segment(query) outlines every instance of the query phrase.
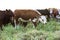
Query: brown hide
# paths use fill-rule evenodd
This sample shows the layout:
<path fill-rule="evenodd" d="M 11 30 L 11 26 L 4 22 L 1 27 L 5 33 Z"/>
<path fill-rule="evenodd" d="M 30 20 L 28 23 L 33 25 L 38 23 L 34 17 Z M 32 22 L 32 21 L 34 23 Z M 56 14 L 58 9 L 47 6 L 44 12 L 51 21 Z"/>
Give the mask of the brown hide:
<path fill-rule="evenodd" d="M 58 9 L 53 8 L 53 16 L 56 17 L 59 13 L 58 14 Z"/>
<path fill-rule="evenodd" d="M 30 19 L 33 20 L 34 18 L 39 18 L 39 17 L 41 14 L 38 14 L 39 13 L 33 10 L 19 10 L 18 8 L 17 10 L 14 11 L 15 16 L 14 19 L 16 19 L 16 24 L 18 24 L 18 20 L 20 18 L 24 19 L 24 20 L 29 20 Z M 36 26 L 37 25 L 36 22 L 33 22 L 33 24 Z M 26 22 L 23 23 L 25 27 L 27 24 Z M 25 23 L 25 24 L 24 23 Z M 25 25 L 26 24 L 26 25 Z"/>
<path fill-rule="evenodd" d="M 50 11 L 50 9 L 52 9 L 52 13 L 50 15 L 55 18 L 56 18 L 57 15 L 59 15 L 58 9 L 56 8 L 51 8 L 47 9 Z"/>

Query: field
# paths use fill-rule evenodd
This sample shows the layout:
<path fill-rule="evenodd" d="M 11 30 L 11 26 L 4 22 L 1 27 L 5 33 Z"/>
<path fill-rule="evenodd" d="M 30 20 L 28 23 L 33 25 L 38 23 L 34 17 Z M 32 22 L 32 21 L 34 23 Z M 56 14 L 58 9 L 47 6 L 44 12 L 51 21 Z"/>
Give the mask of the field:
<path fill-rule="evenodd" d="M 35 28 L 33 28 L 33 26 L 31 22 L 29 23 L 28 24 L 26 27 L 21 26 L 23 25 L 17 26 L 16 30 L 14 27 L 11 27 L 13 26 L 9 24 L 2 28 L 5 30 L 1 31 L 0 29 L 0 40 L 60 40 L 60 23 L 58 22 L 54 19 L 55 20 L 51 19 L 48 23 L 44 25 L 45 24 L 39 23 L 38 26 Z"/>

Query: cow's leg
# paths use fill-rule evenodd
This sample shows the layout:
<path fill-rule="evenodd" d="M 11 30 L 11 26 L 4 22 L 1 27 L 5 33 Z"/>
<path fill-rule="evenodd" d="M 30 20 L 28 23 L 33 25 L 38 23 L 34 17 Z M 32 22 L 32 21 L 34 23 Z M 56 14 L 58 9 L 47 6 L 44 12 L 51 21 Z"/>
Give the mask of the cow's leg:
<path fill-rule="evenodd" d="M 15 19 L 11 21 L 10 21 L 13 27 L 15 27 Z"/>
<path fill-rule="evenodd" d="M 1 20 L 0 23 L 0 29 L 3 30 L 3 24 L 2 26 L 3 22 Z"/>
<path fill-rule="evenodd" d="M 16 24 L 16 19 L 14 19 L 14 23 L 15 29 L 17 25 Z"/>
<path fill-rule="evenodd" d="M 15 20 L 12 16 L 10 23 L 11 21 L 12 26 L 15 27 L 14 20 Z"/>
<path fill-rule="evenodd" d="M 2 29 L 3 25 L 1 23 L 0 25 L 0 29 L 3 30 L 3 27 Z"/>
<path fill-rule="evenodd" d="M 3 30 L 2 26 L 0 26 L 0 29 Z"/>
<path fill-rule="evenodd" d="M 37 24 L 37 22 L 33 22 L 33 28 L 36 28 Z"/>
<path fill-rule="evenodd" d="M 27 26 L 27 22 L 23 22 L 24 27 L 26 27 Z"/>
<path fill-rule="evenodd" d="M 14 28 L 15 26 L 14 21 L 13 23 L 11 23 Z"/>
<path fill-rule="evenodd" d="M 50 15 L 48 15 L 47 20 L 48 22 L 50 19 Z"/>
<path fill-rule="evenodd" d="M 36 18 L 32 20 L 33 26 L 34 29 L 37 25 L 37 21 L 38 22 L 37 18 Z"/>

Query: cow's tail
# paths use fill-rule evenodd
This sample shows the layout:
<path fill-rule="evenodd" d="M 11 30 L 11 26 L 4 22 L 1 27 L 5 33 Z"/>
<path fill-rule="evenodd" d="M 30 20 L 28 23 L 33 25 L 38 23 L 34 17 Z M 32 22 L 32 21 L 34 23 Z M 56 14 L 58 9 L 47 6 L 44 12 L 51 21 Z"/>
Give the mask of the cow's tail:
<path fill-rule="evenodd" d="M 36 12 L 40 15 L 42 15 L 39 11 L 35 10 L 34 11 Z"/>

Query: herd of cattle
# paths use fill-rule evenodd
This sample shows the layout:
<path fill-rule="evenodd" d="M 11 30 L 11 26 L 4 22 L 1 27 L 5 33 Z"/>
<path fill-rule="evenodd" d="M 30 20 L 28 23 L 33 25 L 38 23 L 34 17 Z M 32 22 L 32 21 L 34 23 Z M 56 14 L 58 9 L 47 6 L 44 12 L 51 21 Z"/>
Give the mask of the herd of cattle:
<path fill-rule="evenodd" d="M 8 9 L 4 10 L 0 10 L 0 29 L 3 30 L 2 26 L 4 26 L 9 23 L 10 23 L 16 28 L 17 25 L 20 24 L 24 25 L 24 28 L 26 26 L 28 22 L 32 22 L 35 27 L 36 27 L 38 22 L 40 22 L 44 24 L 45 24 L 49 21 L 51 17 L 56 18 L 58 18 L 58 15 L 60 15 L 60 11 L 58 9 L 54 8 L 49 8 L 47 9 L 35 9 L 37 10 L 29 9 L 24 10 L 26 9 L 24 9 L 20 10 L 22 9 L 18 9 L 14 10 L 14 13 L 12 10 Z"/>

